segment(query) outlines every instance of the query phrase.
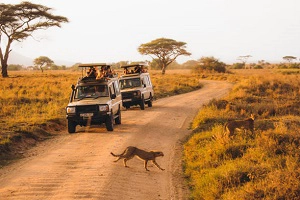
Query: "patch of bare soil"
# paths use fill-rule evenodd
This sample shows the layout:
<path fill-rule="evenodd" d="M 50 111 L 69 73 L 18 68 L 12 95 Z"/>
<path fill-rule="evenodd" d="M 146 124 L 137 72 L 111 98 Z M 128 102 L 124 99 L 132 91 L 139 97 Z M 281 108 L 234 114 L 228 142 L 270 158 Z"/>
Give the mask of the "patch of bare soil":
<path fill-rule="evenodd" d="M 88 129 L 78 128 L 77 133 L 73 134 L 64 133 L 52 139 L 43 142 L 26 152 L 26 158 L 0 169 L 0 199 L 103 199 L 110 200 L 121 199 L 141 199 L 152 200 L 163 199 L 167 200 L 174 199 L 188 199 L 189 193 L 182 171 L 182 143 L 191 132 L 188 128 L 190 123 L 200 107 L 214 98 L 219 98 L 225 95 L 232 86 L 228 83 L 216 81 L 204 81 L 205 85 L 202 89 L 190 93 L 157 100 L 153 103 L 153 107 L 141 110 L 137 107 L 122 111 L 122 124 L 115 126 L 114 132 L 107 132 L 104 126 L 95 126 Z M 157 163 L 167 170 L 163 171 L 156 168 L 152 163 L 148 164 L 149 172 L 144 169 L 143 162 L 135 158 L 127 162 L 129 168 L 125 168 L 121 161 L 114 163 L 115 158 L 109 152 L 120 153 L 128 146 L 135 146 L 147 150 L 156 150 L 163 151 L 166 156 L 157 158 Z"/>
<path fill-rule="evenodd" d="M 5 130 L 1 134 L 2 138 L 7 138 L 8 142 L 4 144 L 0 144 L 0 167 L 8 164 L 17 160 L 18 159 L 23 158 L 26 151 L 44 140 L 52 138 L 55 135 L 66 129 L 66 121 L 61 119 L 51 120 L 46 123 L 37 125 L 30 125 L 23 123 L 19 125 L 18 130 L 11 131 Z"/>

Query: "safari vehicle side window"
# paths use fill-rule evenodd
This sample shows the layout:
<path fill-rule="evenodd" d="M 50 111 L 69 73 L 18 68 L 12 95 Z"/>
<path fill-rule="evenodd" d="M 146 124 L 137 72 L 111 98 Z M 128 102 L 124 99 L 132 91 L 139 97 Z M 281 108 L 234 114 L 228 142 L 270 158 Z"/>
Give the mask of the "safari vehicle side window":
<path fill-rule="evenodd" d="M 149 76 L 145 76 L 144 79 L 146 81 L 144 81 L 147 86 L 151 86 L 149 78 Z"/>
<path fill-rule="evenodd" d="M 112 83 L 109 87 L 110 92 L 110 96 L 111 95 L 115 94 L 115 91 Z"/>
<path fill-rule="evenodd" d="M 119 85 L 117 81 L 114 82 L 114 86 L 116 94 L 117 95 L 121 94 L 120 93 L 120 90 Z"/>
<path fill-rule="evenodd" d="M 143 76 L 141 79 L 141 83 L 143 87 L 145 83 L 144 78 Z"/>
<path fill-rule="evenodd" d="M 149 85 L 152 86 L 152 84 L 150 76 L 148 76 L 149 81 Z"/>

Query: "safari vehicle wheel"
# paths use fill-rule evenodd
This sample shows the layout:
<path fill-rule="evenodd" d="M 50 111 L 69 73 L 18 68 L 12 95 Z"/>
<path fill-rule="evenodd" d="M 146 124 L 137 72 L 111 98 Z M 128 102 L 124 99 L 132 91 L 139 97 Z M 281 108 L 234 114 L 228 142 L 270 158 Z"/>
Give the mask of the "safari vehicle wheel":
<path fill-rule="evenodd" d="M 153 98 L 151 94 L 148 102 L 147 101 L 148 107 L 152 107 L 152 102 Z"/>
<path fill-rule="evenodd" d="M 75 133 L 76 131 L 76 123 L 74 121 L 70 120 L 68 120 L 68 132 L 71 133 Z"/>
<path fill-rule="evenodd" d="M 140 103 L 140 107 L 142 111 L 143 110 L 145 109 L 145 102 L 144 97 L 143 95 Z"/>
<path fill-rule="evenodd" d="M 120 107 L 117 114 L 118 116 L 119 117 L 115 118 L 115 123 L 117 124 L 121 124 L 121 110 Z"/>
<path fill-rule="evenodd" d="M 113 131 L 113 114 L 112 114 L 108 117 L 107 118 L 105 122 L 106 127 L 107 131 Z"/>

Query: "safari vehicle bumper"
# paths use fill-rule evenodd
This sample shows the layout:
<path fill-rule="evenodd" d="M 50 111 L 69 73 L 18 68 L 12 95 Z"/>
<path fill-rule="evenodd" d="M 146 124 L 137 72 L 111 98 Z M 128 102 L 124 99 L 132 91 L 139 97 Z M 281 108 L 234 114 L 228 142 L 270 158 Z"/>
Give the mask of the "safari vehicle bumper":
<path fill-rule="evenodd" d="M 124 92 L 120 93 L 122 94 L 122 100 L 123 106 L 127 105 L 131 106 L 132 105 L 138 105 L 141 101 L 142 100 L 140 91 L 135 91 L 133 92 Z"/>
<path fill-rule="evenodd" d="M 141 100 L 141 98 L 136 99 L 138 98 L 135 98 L 131 99 L 123 99 L 122 104 L 124 105 L 122 106 L 130 105 L 128 106 L 136 105 L 140 104 Z"/>
<path fill-rule="evenodd" d="M 108 118 L 111 116 L 111 112 L 104 110 L 106 111 L 101 111 L 99 105 L 94 105 L 92 106 L 80 106 L 68 107 L 66 108 L 67 112 L 66 118 L 69 120 L 76 122 L 76 124 L 80 125 L 81 126 L 86 126 L 88 123 L 92 125 L 93 124 L 101 124 L 105 122 L 107 118 Z"/>

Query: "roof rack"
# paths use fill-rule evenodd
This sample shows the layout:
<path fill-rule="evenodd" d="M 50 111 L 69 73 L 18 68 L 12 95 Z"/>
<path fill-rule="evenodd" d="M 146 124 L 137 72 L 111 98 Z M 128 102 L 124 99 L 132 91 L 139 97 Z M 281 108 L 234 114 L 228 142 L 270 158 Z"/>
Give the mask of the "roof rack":
<path fill-rule="evenodd" d="M 136 64 L 124 65 L 120 67 L 123 68 L 124 68 L 124 74 L 123 76 L 136 74 L 145 73 L 147 72 L 147 69 L 143 67 L 147 65 L 146 64 L 138 63 Z M 134 68 L 130 70 L 129 69 L 129 68 Z"/>
<path fill-rule="evenodd" d="M 79 77 L 77 82 L 80 83 L 97 83 L 108 82 L 110 80 L 118 77 L 118 75 L 115 75 L 111 77 L 103 77 L 99 79 L 97 79 L 94 77 L 89 77 L 87 76 L 83 77 Z"/>
<path fill-rule="evenodd" d="M 133 64 L 125 65 L 121 66 L 121 68 L 125 68 L 134 67 L 139 67 L 146 66 L 146 64 L 139 63 L 137 64 Z"/>
<path fill-rule="evenodd" d="M 97 67 L 102 66 L 100 67 L 105 66 L 111 66 L 111 64 L 103 63 L 88 63 L 84 64 L 79 64 L 78 67 Z"/>
<path fill-rule="evenodd" d="M 79 64 L 78 67 L 83 69 L 82 70 L 81 78 L 78 79 L 80 79 L 87 80 L 95 78 L 93 79 L 97 78 L 93 76 L 92 77 L 88 77 L 87 79 L 86 75 L 88 71 L 90 74 L 90 70 L 92 70 L 94 74 L 95 72 L 96 74 L 96 69 L 99 67 L 101 67 L 101 71 L 102 69 L 105 70 L 112 69 L 111 66 L 113 65 L 106 63 L 87 63 L 83 64 Z M 112 74 L 108 76 L 103 77 L 106 78 L 112 78 L 116 76 L 113 74 Z"/>
<path fill-rule="evenodd" d="M 122 74 L 121 77 L 126 77 L 137 76 L 141 74 L 139 73 L 129 73 L 127 74 Z"/>

